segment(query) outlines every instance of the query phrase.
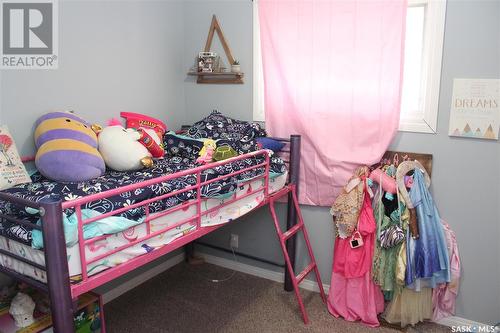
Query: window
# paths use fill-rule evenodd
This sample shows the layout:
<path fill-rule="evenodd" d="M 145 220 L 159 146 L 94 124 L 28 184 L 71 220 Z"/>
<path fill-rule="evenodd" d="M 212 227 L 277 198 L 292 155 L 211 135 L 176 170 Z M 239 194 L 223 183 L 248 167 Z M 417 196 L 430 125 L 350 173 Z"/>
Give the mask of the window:
<path fill-rule="evenodd" d="M 404 77 L 400 121 L 399 129 L 403 131 L 430 133 L 436 133 L 441 69 L 441 65 L 444 31 L 446 1 L 432 0 L 408 0 L 408 6 L 406 28 Z"/>
<path fill-rule="evenodd" d="M 436 133 L 442 53 L 446 4 L 446 0 L 408 0 L 405 45 L 405 61 L 400 123 L 399 129 L 403 131 L 430 133 Z M 260 36 L 257 5 L 257 1 L 253 0 L 254 66 L 253 76 L 254 80 L 253 116 L 255 121 L 265 121 L 263 94 L 264 90 L 261 55 L 260 50 Z"/>

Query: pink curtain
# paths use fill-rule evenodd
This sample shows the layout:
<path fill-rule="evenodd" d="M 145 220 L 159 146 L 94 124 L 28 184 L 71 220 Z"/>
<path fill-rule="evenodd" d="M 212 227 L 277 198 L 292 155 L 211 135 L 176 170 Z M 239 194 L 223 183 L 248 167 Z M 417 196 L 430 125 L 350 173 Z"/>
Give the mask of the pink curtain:
<path fill-rule="evenodd" d="M 294 133 L 302 135 L 302 148 L 300 180 L 300 203 L 314 205 L 330 205 L 357 165 L 377 163 L 398 129 L 403 67 L 405 25 L 407 2 L 402 0 L 354 0 L 350 1 L 334 0 L 259 0 L 259 11 L 265 90 L 266 127 L 272 136 L 287 136 Z"/>

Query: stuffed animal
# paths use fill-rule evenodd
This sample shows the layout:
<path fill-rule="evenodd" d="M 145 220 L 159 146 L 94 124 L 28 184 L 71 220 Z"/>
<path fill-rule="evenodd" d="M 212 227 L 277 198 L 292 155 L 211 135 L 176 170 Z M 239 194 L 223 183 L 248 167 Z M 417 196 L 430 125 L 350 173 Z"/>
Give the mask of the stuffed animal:
<path fill-rule="evenodd" d="M 198 163 L 203 164 L 207 163 L 212 162 L 214 152 L 215 152 L 216 147 L 216 143 L 214 140 L 210 139 L 205 139 L 204 144 L 202 148 L 199 153 L 199 156 L 196 161 Z"/>
<path fill-rule="evenodd" d="M 35 165 L 42 175 L 50 179 L 58 181 L 67 182 L 86 181 L 101 176 L 105 170 L 105 166 L 103 158 L 97 149 L 97 138 L 89 123 L 70 112 L 51 112 L 42 116 L 36 121 L 34 137 L 37 150 L 35 161 Z"/>
<path fill-rule="evenodd" d="M 221 146 L 217 147 L 213 156 L 214 161 L 219 161 L 234 157 L 238 155 L 237 153 L 232 147 L 228 146 Z"/>
<path fill-rule="evenodd" d="M 142 169 L 144 167 L 153 167 L 153 161 L 150 153 L 147 148 L 138 141 L 142 135 L 134 129 L 126 129 L 119 125 L 119 121 L 112 121 L 109 126 L 102 129 L 98 136 L 99 150 L 107 166 L 112 169 L 118 171 L 129 171 Z"/>
<path fill-rule="evenodd" d="M 10 307 L 9 312 L 13 317 L 15 321 L 15 325 L 20 328 L 26 327 L 34 323 L 34 319 L 33 314 L 35 307 L 35 302 L 31 298 L 31 297 L 23 293 L 19 292 L 14 298 L 11 303 Z"/>

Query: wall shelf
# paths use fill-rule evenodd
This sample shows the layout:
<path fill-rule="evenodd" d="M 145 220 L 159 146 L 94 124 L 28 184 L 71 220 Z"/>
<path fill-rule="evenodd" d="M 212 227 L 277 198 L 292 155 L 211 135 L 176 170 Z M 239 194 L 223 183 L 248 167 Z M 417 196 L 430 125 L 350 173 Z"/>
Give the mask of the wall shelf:
<path fill-rule="evenodd" d="M 197 83 L 206 84 L 243 84 L 244 73 L 240 72 L 236 73 L 237 72 L 198 72 L 190 71 L 187 75 L 197 76 Z"/>
<path fill-rule="evenodd" d="M 243 84 L 244 73 L 240 72 L 205 72 L 189 71 L 187 75 L 197 76 L 197 83 L 206 84 Z M 204 50 L 204 52 L 209 52 L 210 50 L 214 35 L 217 34 L 222 45 L 225 53 L 229 62 L 229 66 L 235 63 L 235 60 L 223 33 L 219 23 L 215 15 L 213 15 L 207 39 Z"/>

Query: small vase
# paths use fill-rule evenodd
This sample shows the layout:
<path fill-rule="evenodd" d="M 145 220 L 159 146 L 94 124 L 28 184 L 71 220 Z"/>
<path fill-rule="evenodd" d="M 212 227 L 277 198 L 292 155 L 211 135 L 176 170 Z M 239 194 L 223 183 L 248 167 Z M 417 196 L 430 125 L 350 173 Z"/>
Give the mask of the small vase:
<path fill-rule="evenodd" d="M 231 72 L 236 73 L 237 73 L 241 72 L 241 68 L 240 65 L 231 65 Z"/>

